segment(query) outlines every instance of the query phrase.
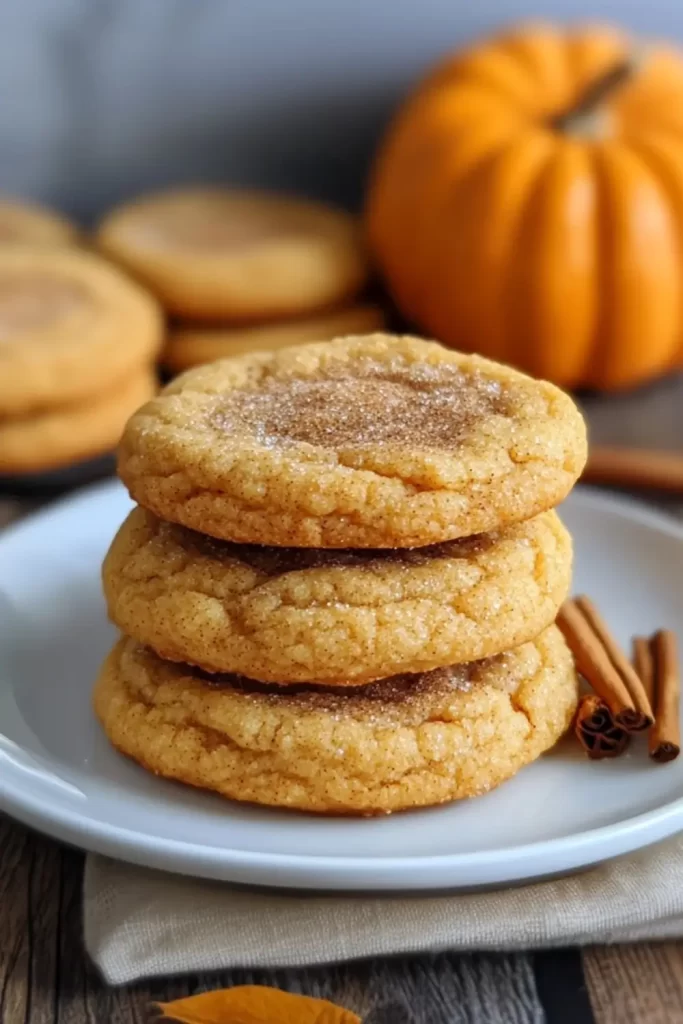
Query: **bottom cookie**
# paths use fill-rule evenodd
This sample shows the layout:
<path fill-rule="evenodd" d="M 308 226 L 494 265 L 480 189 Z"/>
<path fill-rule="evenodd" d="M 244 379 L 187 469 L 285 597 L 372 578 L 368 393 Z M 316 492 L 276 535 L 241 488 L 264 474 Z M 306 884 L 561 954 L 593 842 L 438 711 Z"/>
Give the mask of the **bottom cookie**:
<path fill-rule="evenodd" d="M 118 441 L 128 418 L 156 392 L 156 380 L 152 370 L 145 367 L 107 390 L 79 403 L 57 407 L 25 417 L 0 419 L 0 474 L 34 473 L 59 468 L 103 454 L 114 448 Z"/>
<path fill-rule="evenodd" d="M 506 780 L 553 745 L 569 726 L 577 704 L 577 681 L 570 653 L 554 625 L 534 641 L 492 659 L 411 676 L 397 676 L 350 691 L 331 688 L 266 686 L 234 676 L 213 676 L 163 661 L 128 638 L 119 641 L 103 665 L 93 697 L 96 712 L 113 745 L 152 772 L 246 802 L 335 815 L 371 815 L 436 804 L 482 794 Z"/>

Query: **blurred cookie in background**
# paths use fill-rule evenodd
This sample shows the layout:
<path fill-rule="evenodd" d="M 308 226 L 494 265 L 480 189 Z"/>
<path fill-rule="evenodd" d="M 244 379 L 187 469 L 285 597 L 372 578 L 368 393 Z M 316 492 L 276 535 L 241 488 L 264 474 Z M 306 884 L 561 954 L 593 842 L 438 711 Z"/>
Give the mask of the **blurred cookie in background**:
<path fill-rule="evenodd" d="M 79 243 L 79 233 L 76 226 L 59 213 L 35 203 L 0 195 L 0 245 L 19 243 L 44 246 L 65 246 Z"/>
<path fill-rule="evenodd" d="M 77 464 L 112 451 L 118 442 L 125 424 L 130 415 L 154 395 L 157 388 L 155 375 L 150 368 L 145 367 L 103 391 L 78 402 L 55 407 L 24 417 L 0 419 L 0 474 L 10 476 L 36 473 Z"/>
<path fill-rule="evenodd" d="M 137 284 L 98 256 L 75 249 L 53 249 L 30 246 L 0 246 L 0 419 L 26 415 L 90 398 L 135 370 L 150 366 L 157 357 L 163 334 L 162 314 L 155 300 Z"/>
<path fill-rule="evenodd" d="M 256 351 L 279 349 L 296 343 L 328 340 L 338 336 L 368 333 L 385 329 L 385 314 L 378 305 L 360 304 L 347 308 L 298 319 L 254 325 L 212 327 L 206 326 L 178 326 L 170 329 L 162 356 L 162 364 L 173 374 L 215 360 Z"/>
<path fill-rule="evenodd" d="M 305 315 L 344 303 L 357 295 L 368 279 L 369 267 L 359 222 L 351 214 L 318 202 L 281 194 L 220 188 L 198 188 L 172 191 L 142 198 L 113 210 L 103 221 L 97 234 L 97 244 L 106 255 L 119 262 L 154 292 L 168 311 L 176 316 L 198 321 L 239 323 L 267 321 Z"/>
<path fill-rule="evenodd" d="M 18 478 L 48 470 L 62 469 L 111 451 L 118 441 L 127 418 L 156 391 L 154 367 L 163 336 L 163 317 L 155 299 L 120 271 L 97 256 L 75 248 L 0 244 L 0 477 L 0 486 L 7 490 L 7 476 Z"/>

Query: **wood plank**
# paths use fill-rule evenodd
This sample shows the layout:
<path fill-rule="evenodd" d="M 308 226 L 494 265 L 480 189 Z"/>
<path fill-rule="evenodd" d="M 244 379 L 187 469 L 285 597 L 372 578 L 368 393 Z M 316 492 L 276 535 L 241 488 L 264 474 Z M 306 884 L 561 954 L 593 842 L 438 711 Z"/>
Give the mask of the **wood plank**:
<path fill-rule="evenodd" d="M 33 867 L 30 878 L 28 907 L 30 944 L 30 967 L 29 984 L 31 996 L 30 1012 L 26 1024 L 53 1024 L 54 1020 L 57 967 L 60 885 L 60 875 L 63 851 L 61 845 L 29 831 L 28 836 L 33 849 Z"/>
<path fill-rule="evenodd" d="M 78 916 L 76 894 L 68 895 L 63 907 L 58 1024 L 125 1024 L 146 1024 L 153 1001 L 166 1001 L 210 989 L 245 984 L 269 985 L 330 999 L 360 1014 L 368 1024 L 546 1024 L 546 1017 L 537 995 L 529 958 L 522 954 L 509 955 L 497 954 L 466 956 L 451 954 L 405 958 L 293 971 L 226 971 L 211 975 L 192 975 L 182 978 L 160 978 L 119 989 L 106 989 L 91 968 L 71 956 L 69 935 Z M 70 890 L 69 880 L 65 880 L 65 890 Z M 555 1024 L 549 1017 L 547 1024 Z"/>
<path fill-rule="evenodd" d="M 84 952 L 82 940 L 82 874 L 84 858 L 82 852 L 66 850 L 63 858 L 58 946 L 59 958 L 56 1024 L 148 1024 L 149 996 L 145 985 L 135 987 L 111 988 L 105 986 Z"/>
<path fill-rule="evenodd" d="M 358 1013 L 366 1024 L 556 1024 L 546 1017 L 536 991 L 532 958 L 524 954 L 440 954 L 433 956 L 402 957 L 295 970 L 231 970 L 212 975 L 201 974 L 183 979 L 157 979 L 134 991 L 150 1000 L 167 1000 L 214 988 L 245 984 L 269 985 L 331 1000 Z M 577 1020 L 571 1024 L 585 1024 Z"/>
<path fill-rule="evenodd" d="M 76 901 L 71 899 L 64 906 L 66 926 L 61 940 L 65 958 L 61 962 L 58 1024 L 136 1024 L 148 1024 L 150 1005 L 155 1001 L 168 1001 L 210 989 L 240 984 L 263 984 L 327 998 L 360 1013 L 368 1024 L 544 1024 L 546 1019 L 536 995 L 530 961 L 523 955 L 458 956 L 448 955 L 330 966 L 325 968 L 274 971 L 240 970 L 147 981 L 120 989 L 106 989 L 93 970 L 77 958 L 75 962 L 66 948 Z"/>
<path fill-rule="evenodd" d="M 584 971 L 597 1024 L 672 1024 L 683 1019 L 683 941 L 589 948 L 583 952 Z"/>
<path fill-rule="evenodd" d="M 375 1024 L 441 1024 L 485 1022 L 513 1024 L 560 1024 L 557 1007 L 546 1006 L 547 1016 L 535 984 L 553 987 L 547 971 L 549 954 L 537 954 L 535 979 L 532 958 L 524 955 L 494 955 L 417 957 L 294 971 L 233 971 L 171 979 L 157 979 L 121 989 L 107 989 L 84 955 L 81 936 L 81 886 L 83 855 L 38 836 L 0 815 L 0 1019 L 3 1024 L 134 1024 L 147 1024 L 150 1002 L 176 998 L 215 987 L 247 983 L 272 984 L 292 990 L 322 995 L 365 1014 Z M 683 942 L 589 949 L 583 953 L 583 965 L 596 1024 L 668 1024 L 683 1017 Z"/>
<path fill-rule="evenodd" d="M 4 1024 L 53 1024 L 61 851 L 58 845 L 40 837 L 0 814 L 0 970 L 0 1021 Z"/>
<path fill-rule="evenodd" d="M 29 1003 L 28 966 L 29 962 L 27 937 L 28 929 L 27 880 L 30 852 L 26 833 L 12 825 L 8 819 L 2 818 L 0 822 L 0 919 L 4 923 L 0 933 L 0 1020 L 9 1024 L 20 1024 L 27 1018 Z"/>

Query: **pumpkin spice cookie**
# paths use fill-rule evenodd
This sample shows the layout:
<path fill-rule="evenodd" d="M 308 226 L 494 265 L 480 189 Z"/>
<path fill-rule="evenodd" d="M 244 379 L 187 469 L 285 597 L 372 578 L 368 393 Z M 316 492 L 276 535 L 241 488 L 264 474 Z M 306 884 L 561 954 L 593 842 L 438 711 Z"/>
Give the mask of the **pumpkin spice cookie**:
<path fill-rule="evenodd" d="M 210 672 L 232 672 L 270 683 L 323 683 L 352 686 L 397 673 L 413 673 L 493 655 L 531 639 L 553 622 L 570 586 L 572 541 L 554 511 L 502 532 L 448 542 L 433 547 L 388 551 L 332 551 L 251 546 L 221 542 L 164 522 L 139 507 L 131 513 L 118 532 L 103 565 L 104 588 L 111 618 L 122 631 L 154 649 L 163 658 L 198 665 Z"/>
<path fill-rule="evenodd" d="M 95 710 L 114 746 L 156 774 L 218 792 L 230 799 L 328 814 L 370 815 L 441 803 L 482 794 L 501 783 L 553 745 L 569 727 L 577 705 L 577 681 L 571 656 L 557 628 L 552 626 L 534 641 L 488 660 L 412 676 L 396 676 L 353 691 L 304 687 L 276 688 L 234 676 L 211 676 L 163 661 L 128 638 L 119 641 L 103 666 L 95 691 Z"/>
<path fill-rule="evenodd" d="M 79 402 L 43 411 L 26 417 L 0 418 L 0 473 L 11 474 L 33 473 L 69 465 L 114 450 L 126 421 L 135 410 L 152 397 L 156 389 L 156 380 L 151 369 L 138 369 L 130 376 L 107 389 Z"/>
<path fill-rule="evenodd" d="M 75 248 L 54 249 L 20 246 L 0 247 L 0 418 L 18 416 L 73 402 L 88 401 L 94 392 L 104 389 L 153 360 L 162 340 L 161 314 L 155 301 L 133 282 L 98 257 Z"/>
<path fill-rule="evenodd" d="M 0 245 L 20 243 L 43 246 L 62 246 L 74 244 L 78 241 L 78 232 L 75 226 L 61 215 L 40 205 L 8 197 L 0 198 Z"/>
<path fill-rule="evenodd" d="M 384 314 L 377 305 L 357 305 L 345 309 L 294 320 L 257 326 L 203 328 L 195 327 L 179 327 L 170 331 L 162 357 L 163 364 L 172 371 L 178 372 L 207 363 L 256 351 L 273 350 L 304 342 L 328 340 L 341 335 L 379 331 L 385 324 Z"/>
<path fill-rule="evenodd" d="M 98 232 L 98 245 L 108 255 L 124 265 L 156 293 L 170 312 L 180 316 L 200 320 L 257 321 L 301 314 L 331 306 L 358 292 L 369 274 L 359 223 L 352 216 L 334 208 L 308 200 L 276 194 L 216 188 L 177 190 L 143 198 L 114 210 L 105 218 Z"/>
<path fill-rule="evenodd" d="M 579 475 L 587 456 L 584 420 L 569 397 L 555 387 L 479 357 L 462 354 L 419 339 L 376 334 L 296 347 L 219 362 L 184 373 L 130 420 L 119 448 L 119 473 L 134 499 L 158 516 L 209 535 L 238 542 L 295 547 L 415 547 L 499 529 L 551 508 L 564 498 Z"/>

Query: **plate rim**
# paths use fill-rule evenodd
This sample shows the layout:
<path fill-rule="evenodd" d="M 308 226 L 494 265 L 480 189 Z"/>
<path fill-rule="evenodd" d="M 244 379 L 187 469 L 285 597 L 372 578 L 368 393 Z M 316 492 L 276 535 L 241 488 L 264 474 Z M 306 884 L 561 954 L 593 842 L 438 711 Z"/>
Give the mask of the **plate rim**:
<path fill-rule="evenodd" d="M 0 808 L 21 822 L 84 849 L 148 867 L 190 875 L 242 883 L 315 890 L 424 890 L 502 885 L 575 870 L 640 849 L 683 830 L 683 796 L 652 809 L 611 824 L 538 841 L 477 852 L 379 858 L 314 855 L 220 849 L 178 839 L 152 836 L 141 831 L 99 821 L 82 812 L 43 799 L 14 784 L 4 774 L 0 779 Z M 572 492 L 571 499 L 587 510 L 594 508 L 652 528 L 683 544 L 683 523 L 637 499 L 614 494 L 583 484 Z M 85 487 L 12 524 L 0 534 L 0 552 L 18 537 L 50 520 L 54 515 L 123 489 L 117 480 L 108 480 Z"/>

